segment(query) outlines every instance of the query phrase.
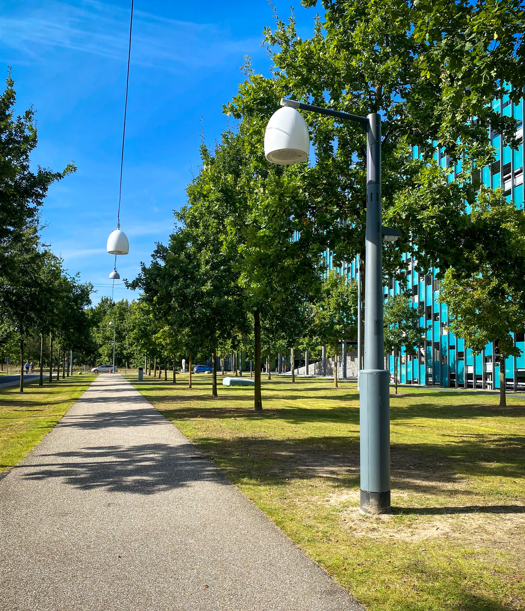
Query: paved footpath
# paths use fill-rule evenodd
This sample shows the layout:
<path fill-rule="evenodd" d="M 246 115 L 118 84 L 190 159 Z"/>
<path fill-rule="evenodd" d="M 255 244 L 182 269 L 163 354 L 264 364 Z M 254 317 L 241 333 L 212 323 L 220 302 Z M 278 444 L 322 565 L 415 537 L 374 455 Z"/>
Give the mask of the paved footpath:
<path fill-rule="evenodd" d="M 363 608 L 305 555 L 222 475 L 201 453 L 121 376 L 100 375 L 56 427 L 24 461 L 0 481 L 0 610 L 5 611 L 159 611 L 163 610 L 212 611 L 356 611 Z"/>
<path fill-rule="evenodd" d="M 10 375 L 0 376 L 0 388 L 12 386 L 18 386 L 20 382 L 20 373 L 15 375 Z M 39 379 L 39 374 L 24 374 L 24 384 L 29 382 L 34 381 Z"/>

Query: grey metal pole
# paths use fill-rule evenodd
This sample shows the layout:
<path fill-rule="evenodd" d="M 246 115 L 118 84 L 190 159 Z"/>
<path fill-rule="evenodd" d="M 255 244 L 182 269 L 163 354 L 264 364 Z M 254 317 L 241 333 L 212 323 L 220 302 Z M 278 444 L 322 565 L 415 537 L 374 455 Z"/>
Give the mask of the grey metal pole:
<path fill-rule="evenodd" d="M 363 512 L 376 514 L 389 512 L 391 503 L 390 480 L 390 429 L 389 406 L 389 373 L 384 367 L 383 302 L 382 267 L 381 177 L 381 116 L 377 113 L 370 113 L 368 117 L 367 142 L 367 190 L 366 235 L 366 267 L 365 276 L 367 295 L 365 314 L 365 333 L 364 368 L 361 372 L 360 389 L 360 505 Z"/>
<path fill-rule="evenodd" d="M 358 363 L 357 370 L 357 385 L 358 391 L 360 388 L 360 372 L 362 365 L 362 341 L 361 337 L 362 315 L 361 289 L 360 259 L 358 255 L 357 260 L 358 264 L 357 269 L 357 289 L 358 293 L 357 298 L 358 302 L 357 307 L 358 314 L 357 339 L 357 359 Z"/>
<path fill-rule="evenodd" d="M 115 334 L 116 330 L 114 325 L 114 331 L 113 348 L 113 370 L 112 372 L 114 375 L 115 371 Z"/>
<path fill-rule="evenodd" d="M 72 377 L 73 373 L 73 352 L 71 349 L 70 354 L 70 374 Z"/>
<path fill-rule="evenodd" d="M 305 373 L 307 377 L 309 374 L 309 352 L 307 349 L 305 352 Z"/>
<path fill-rule="evenodd" d="M 482 351 L 481 355 L 482 361 L 482 390 L 486 390 L 486 364 L 485 347 Z"/>
<path fill-rule="evenodd" d="M 322 348 L 322 376 L 325 377 L 326 377 L 327 373 L 326 358 L 326 346 L 323 345 Z"/>
<path fill-rule="evenodd" d="M 347 344 L 346 340 L 343 340 L 342 343 L 342 378 L 345 379 L 347 378 Z"/>

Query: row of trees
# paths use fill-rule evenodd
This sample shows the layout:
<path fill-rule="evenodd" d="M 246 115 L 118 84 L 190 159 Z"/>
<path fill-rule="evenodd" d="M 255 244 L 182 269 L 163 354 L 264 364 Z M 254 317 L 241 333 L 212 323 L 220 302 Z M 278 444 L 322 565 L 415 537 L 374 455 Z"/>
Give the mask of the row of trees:
<path fill-rule="evenodd" d="M 32 169 L 30 155 L 37 145 L 37 133 L 33 108 L 16 117 L 14 109 L 16 98 L 13 81 L 9 73 L 6 88 L 0 97 L 0 355 L 3 359 L 12 356 L 16 344 L 20 366 L 20 392 L 24 389 L 23 370 L 26 341 L 40 339 L 40 363 L 43 363 L 44 337 L 50 337 L 50 363 L 53 363 L 53 341 L 58 353 L 80 348 L 88 342 L 89 328 L 86 308 L 90 303 L 91 286 L 67 274 L 63 267 L 61 259 L 54 255 L 40 240 L 40 211 L 50 186 L 75 171 L 74 165 L 70 164 L 61 173 L 42 168 Z"/>
<path fill-rule="evenodd" d="M 435 273 L 444 282 L 442 296 L 448 301 L 453 329 L 476 351 L 483 341 L 497 341 L 504 356 L 515 352 L 510 333 L 522 329 L 525 312 L 522 277 L 525 271 L 524 216 L 502 194 L 479 185 L 479 168 L 488 166 L 496 160 L 489 133 L 499 133 L 506 146 L 517 148 L 517 121 L 492 104 L 504 94 L 518 104 L 525 83 L 524 10 L 517 0 L 494 3 L 417 1 L 325 0 L 323 18 L 316 17 L 312 38 L 299 37 L 293 17 L 266 30 L 264 42 L 272 64 L 271 77 L 260 75 L 245 63 L 246 80 L 224 111 L 238 121 L 236 129 L 228 129 L 213 148 L 201 145 L 201 171 L 188 187 L 188 206 L 176 215 L 176 226 L 168 245 L 158 244 L 151 262 L 130 285 L 142 291 L 141 303 L 147 306 L 177 352 L 217 354 L 227 342 L 244 341 L 252 348 L 255 365 L 255 410 L 261 409 L 260 360 L 282 341 L 289 347 L 316 342 L 331 329 L 335 335 L 324 342 L 334 345 L 357 325 L 351 304 L 351 288 L 327 274 L 322 255 L 330 250 L 336 267 L 358 255 L 362 273 L 365 265 L 366 173 L 366 138 L 356 124 L 314 114 L 306 114 L 317 162 L 284 168 L 267 163 L 262 152 L 266 124 L 284 96 L 363 116 L 379 111 L 385 124 L 382 142 L 384 224 L 402 230 L 396 247 L 386 246 L 384 256 L 385 277 L 402 278 L 402 252 L 409 253 L 419 274 Z M 469 319 L 451 293 L 450 286 L 469 297 Z M 488 300 L 497 317 L 488 319 L 482 307 Z M 315 8 L 316 0 L 304 0 L 303 5 Z M 402 331 L 404 342 L 416 340 Z"/>
<path fill-rule="evenodd" d="M 119 306 L 128 311 L 129 327 L 117 345 L 126 346 L 127 354 L 158 354 L 160 359 L 187 357 L 189 361 L 243 347 L 253 356 L 255 376 L 254 409 L 262 409 L 261 360 L 279 351 L 322 344 L 336 347 L 339 340 L 356 338 L 355 287 L 328 270 L 324 254 L 332 252 L 334 269 L 358 255 L 363 279 L 365 275 L 366 149 L 365 136 L 356 124 L 314 114 L 306 115 L 315 151 L 315 164 L 284 167 L 268 164 L 263 155 L 264 127 L 284 96 L 364 116 L 378 111 L 384 119 L 382 150 L 384 223 L 401 231 L 399 242 L 384 248 L 384 278 L 403 278 L 402 252 L 408 253 L 420 274 L 438 273 L 454 330 L 476 351 L 484 341 L 497 341 L 503 358 L 518 351 L 509 334 L 522 329 L 525 311 L 522 277 L 525 271 L 524 216 L 502 193 L 479 186 L 479 170 L 496 161 L 489 133 L 500 135 L 505 146 L 517 148 L 517 121 L 492 103 L 504 94 L 517 104 L 525 87 L 524 10 L 519 0 L 490 3 L 385 0 L 380 4 L 367 0 L 324 0 L 324 17 L 315 17 L 312 37 L 299 37 L 293 17 L 265 30 L 264 42 L 272 65 L 268 78 L 245 66 L 246 79 L 223 111 L 238 121 L 235 129 L 226 130 L 214 147 L 201 146 L 201 170 L 188 187 L 188 205 L 176 215 L 176 225 L 167 245 L 157 244 L 151 261 L 129 285 L 142 291 L 140 303 L 124 306 L 107 302 L 88 312 L 80 295 L 78 312 L 91 326 L 89 336 L 99 348 L 83 344 L 85 351 L 103 356 L 111 343 L 104 319 Z M 2 221 L 0 310 L 9 332 L 18 334 L 21 348 L 28 333 L 62 334 L 64 345 L 75 343 L 65 331 L 43 326 L 62 307 L 57 303 L 47 313 L 46 284 L 39 279 L 53 276 L 61 265 L 38 243 L 38 211 L 50 184 L 75 170 L 69 165 L 61 174 L 40 169 L 32 174 L 28 154 L 37 143 L 32 111 L 14 120 L 12 83 L 9 79 L 1 110 L 1 156 Z M 61 273 L 59 277 L 81 294 L 79 282 Z M 305 7 L 316 7 L 316 0 L 303 0 Z M 396 334 L 409 343 L 408 330 Z M 400 322 L 392 322 L 388 329 L 400 329 Z M 217 392 L 215 370 L 213 392 Z"/>

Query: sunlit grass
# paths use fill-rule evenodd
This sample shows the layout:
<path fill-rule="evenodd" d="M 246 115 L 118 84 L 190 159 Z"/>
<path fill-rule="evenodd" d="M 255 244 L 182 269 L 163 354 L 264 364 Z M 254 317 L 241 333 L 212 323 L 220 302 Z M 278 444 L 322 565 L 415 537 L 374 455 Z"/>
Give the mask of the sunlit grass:
<path fill-rule="evenodd" d="M 359 402 L 355 384 L 343 383 L 335 390 L 329 380 L 277 378 L 263 383 L 264 412 L 253 412 L 253 388 L 219 386 L 219 399 L 211 398 L 211 376 L 194 376 L 194 389 L 187 389 L 187 376 L 178 376 L 178 385 L 149 377 L 135 386 L 185 434 L 218 463 L 230 479 L 294 541 L 367 607 L 376 610 L 424 610 L 525 609 L 525 399 L 509 397 L 507 408 L 498 408 L 498 396 L 413 388 L 391 397 L 392 487 L 393 515 L 380 517 L 363 516 L 359 510 Z"/>
<path fill-rule="evenodd" d="M 38 386 L 38 380 L 27 385 L 23 394 L 19 392 L 17 386 L 0 389 L 0 472 L 7 471 L 21 461 L 43 438 L 60 420 L 66 412 L 88 387 L 96 375 L 83 375 L 70 377 L 49 383 L 46 378 L 42 387 Z"/>

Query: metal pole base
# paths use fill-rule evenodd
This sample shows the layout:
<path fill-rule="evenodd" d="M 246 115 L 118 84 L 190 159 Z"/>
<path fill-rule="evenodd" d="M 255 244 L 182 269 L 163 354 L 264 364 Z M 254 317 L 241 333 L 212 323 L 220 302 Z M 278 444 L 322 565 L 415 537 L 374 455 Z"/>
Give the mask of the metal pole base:
<path fill-rule="evenodd" d="M 390 372 L 382 369 L 360 370 L 360 471 L 361 509 L 366 513 L 372 514 L 387 513 L 390 507 L 390 431 L 389 408 L 389 394 Z"/>
<path fill-rule="evenodd" d="M 363 512 L 369 514 L 382 514 L 391 513 L 391 491 L 383 492 L 369 492 L 362 490 L 360 492 L 360 507 Z"/>

